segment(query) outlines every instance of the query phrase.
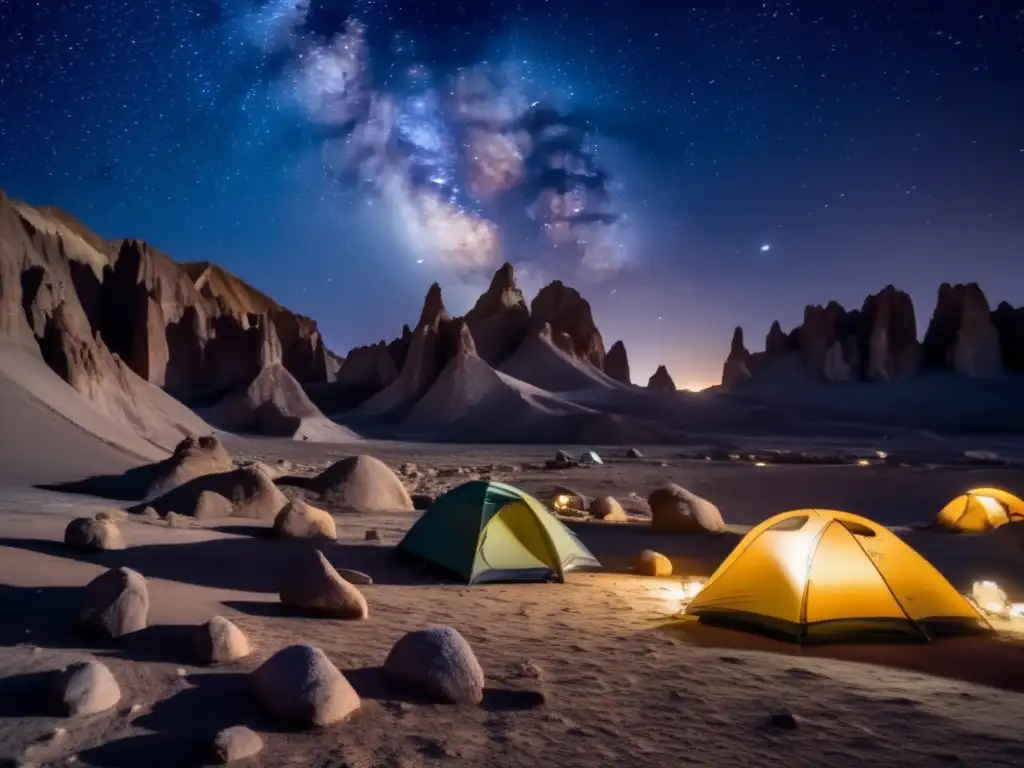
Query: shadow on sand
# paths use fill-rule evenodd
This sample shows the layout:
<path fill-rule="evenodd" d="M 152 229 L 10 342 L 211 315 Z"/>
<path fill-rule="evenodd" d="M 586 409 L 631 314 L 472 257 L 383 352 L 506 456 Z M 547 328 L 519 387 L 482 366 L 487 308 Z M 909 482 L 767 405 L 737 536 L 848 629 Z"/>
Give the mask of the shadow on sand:
<path fill-rule="evenodd" d="M 260 732 L 289 732 L 257 709 L 247 690 L 247 675 L 235 672 L 196 673 L 184 679 L 188 687 L 167 699 L 157 702 L 150 711 L 132 721 L 132 725 L 154 732 L 146 735 L 137 735 L 106 743 L 80 753 L 79 758 L 83 763 L 100 768 L 126 768 L 140 766 L 163 766 L 179 768 L 208 765 L 213 762 L 211 751 L 213 740 L 219 730 L 241 724 Z"/>
<path fill-rule="evenodd" d="M 130 469 L 123 473 L 111 475 L 99 475 L 79 480 L 37 485 L 36 489 L 70 494 L 94 496 L 117 501 L 142 501 L 146 496 L 153 485 L 166 470 L 165 461 Z"/>
<path fill-rule="evenodd" d="M 1024 692 L 1024 642 L 997 635 L 945 638 L 926 643 L 871 643 L 825 644 L 804 646 L 742 631 L 709 626 L 691 617 L 681 618 L 664 622 L 650 631 L 667 633 L 695 646 L 725 650 L 771 653 L 782 656 L 825 659 L 870 664 L 1017 692 Z"/>
<path fill-rule="evenodd" d="M 300 555 L 312 548 L 319 549 L 335 567 L 361 571 L 370 576 L 375 584 L 398 585 L 426 585 L 439 583 L 422 568 L 395 555 L 392 548 L 370 543 L 366 545 L 281 539 L 257 536 L 162 544 L 152 544 L 130 547 L 124 550 L 90 553 L 73 550 L 60 543 L 47 540 L 20 538 L 0 538 L 0 547 L 10 547 L 98 565 L 108 568 L 130 567 L 147 577 L 211 588 L 258 593 L 276 593 L 285 574 Z"/>
<path fill-rule="evenodd" d="M 419 693 L 388 678 L 382 667 L 348 668 L 342 672 L 362 699 L 386 702 L 400 702 L 418 706 L 445 705 L 430 697 Z M 523 711 L 536 708 L 544 704 L 544 695 L 536 691 L 489 687 L 484 689 L 481 708 L 489 712 L 504 712 Z"/>

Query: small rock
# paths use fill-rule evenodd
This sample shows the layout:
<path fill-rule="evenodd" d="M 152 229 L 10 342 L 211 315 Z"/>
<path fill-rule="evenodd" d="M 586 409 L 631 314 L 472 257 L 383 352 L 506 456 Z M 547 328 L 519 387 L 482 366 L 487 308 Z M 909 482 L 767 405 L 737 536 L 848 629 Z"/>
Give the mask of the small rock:
<path fill-rule="evenodd" d="M 672 565 L 670 560 L 662 554 L 652 550 L 644 550 L 639 556 L 635 568 L 635 574 L 657 577 L 664 577 L 671 576 L 672 572 Z"/>
<path fill-rule="evenodd" d="M 415 476 L 420 474 L 418 467 L 415 464 L 407 462 L 402 464 L 399 468 L 398 473 L 407 476 Z"/>
<path fill-rule="evenodd" d="M 323 726 L 343 720 L 361 707 L 360 698 L 345 677 L 320 649 L 309 645 L 291 645 L 277 652 L 249 675 L 250 690 L 261 707 L 273 717 L 306 726 Z"/>
<path fill-rule="evenodd" d="M 469 644 L 458 631 L 451 627 L 439 626 L 407 633 L 399 639 L 392 648 L 384 664 L 384 673 L 397 681 L 446 702 L 479 704 L 483 699 L 484 674 Z"/>
<path fill-rule="evenodd" d="M 122 535 L 115 523 L 108 519 L 84 518 L 78 518 L 71 521 L 66 527 L 64 535 L 64 541 L 68 546 L 85 551 L 100 551 L 121 550 L 125 549 L 125 543 Z"/>
<path fill-rule="evenodd" d="M 195 505 L 194 518 L 198 520 L 204 520 L 230 518 L 234 515 L 234 506 L 230 500 L 221 494 L 208 490 L 203 490 L 199 495 Z"/>
<path fill-rule="evenodd" d="M 263 742 L 260 736 L 245 726 L 234 726 L 221 730 L 215 737 L 213 747 L 213 759 L 219 764 L 228 764 L 233 762 L 240 761 L 258 754 L 263 749 Z"/>
<path fill-rule="evenodd" d="M 159 513 L 151 506 L 147 506 L 142 510 L 141 515 L 144 517 L 151 519 L 159 519 L 160 517 Z"/>
<path fill-rule="evenodd" d="M 627 516 L 622 507 L 616 499 L 610 496 L 596 497 L 591 503 L 589 507 L 589 512 L 592 517 L 610 522 L 624 522 L 628 520 Z"/>
<path fill-rule="evenodd" d="M 639 450 L 635 448 L 629 448 L 626 453 L 626 458 L 637 459 L 643 458 L 643 454 Z"/>
<path fill-rule="evenodd" d="M 796 717 L 792 714 L 788 712 L 783 711 L 770 714 L 768 720 L 768 724 L 773 727 L 789 730 L 795 729 L 799 727 L 799 723 Z"/>
<path fill-rule="evenodd" d="M 114 639 L 145 628 L 148 622 L 149 598 L 145 578 L 138 572 L 128 568 L 121 567 L 109 570 L 92 580 L 86 587 L 81 619 L 86 625 L 103 635 Z"/>
<path fill-rule="evenodd" d="M 375 529 L 370 529 L 365 532 L 364 537 L 364 541 L 375 541 L 379 542 L 383 541 L 383 537 L 379 531 Z"/>
<path fill-rule="evenodd" d="M 243 632 L 232 622 L 222 616 L 215 616 L 206 623 L 197 627 L 193 637 L 193 650 L 198 661 L 205 664 L 230 662 L 248 656 L 251 652 L 249 641 Z"/>
<path fill-rule="evenodd" d="M 429 494 L 419 493 L 417 494 L 412 494 L 411 497 L 413 504 L 413 508 L 416 510 L 426 510 L 435 502 L 435 496 Z"/>
<path fill-rule="evenodd" d="M 72 665 L 62 672 L 58 680 L 57 695 L 59 704 L 68 716 L 90 715 L 113 708 L 121 699 L 121 692 L 117 682 L 110 670 L 103 664 L 95 660 Z"/>
<path fill-rule="evenodd" d="M 191 527 L 192 523 L 188 517 L 169 510 L 164 518 L 164 521 L 168 527 L 179 528 Z"/>
<path fill-rule="evenodd" d="M 334 518 L 329 512 L 315 507 L 300 499 L 295 499 L 288 503 L 277 515 L 273 524 L 273 531 L 278 537 L 332 540 L 337 540 L 337 532 Z"/>
<path fill-rule="evenodd" d="M 367 574 L 363 572 L 355 570 L 341 568 L 337 568 L 336 571 L 341 577 L 350 583 L 356 585 L 368 586 L 373 584 L 372 578 Z"/>
<path fill-rule="evenodd" d="M 126 517 L 126 513 L 121 510 L 111 508 L 109 509 L 102 510 L 94 515 L 95 520 L 105 520 L 115 522 L 122 520 Z"/>
<path fill-rule="evenodd" d="M 368 617 L 368 606 L 365 598 L 354 585 L 344 579 L 319 550 L 308 550 L 302 554 L 293 567 L 288 570 L 284 578 L 279 594 L 282 603 L 293 608 L 335 618 L 364 619 Z"/>

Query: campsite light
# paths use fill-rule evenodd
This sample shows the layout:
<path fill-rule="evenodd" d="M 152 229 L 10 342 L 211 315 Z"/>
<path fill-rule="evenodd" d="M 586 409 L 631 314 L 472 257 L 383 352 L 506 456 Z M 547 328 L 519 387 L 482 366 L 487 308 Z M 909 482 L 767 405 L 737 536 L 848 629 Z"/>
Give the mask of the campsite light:
<path fill-rule="evenodd" d="M 756 467 L 766 467 L 767 463 L 763 461 L 758 461 L 754 463 L 755 468 Z"/>
<path fill-rule="evenodd" d="M 561 494 L 556 497 L 554 503 L 555 510 L 567 510 L 571 508 L 572 497 L 567 494 Z"/>
<path fill-rule="evenodd" d="M 979 581 L 973 583 L 971 597 L 979 609 L 984 613 L 1000 617 L 1007 618 L 1011 615 L 1013 608 L 1009 601 L 1005 592 L 993 581 Z"/>
<path fill-rule="evenodd" d="M 1010 605 L 1010 614 L 1012 618 L 1019 618 L 1024 617 L 1024 603 L 1015 603 Z"/>
<path fill-rule="evenodd" d="M 888 453 L 884 451 L 880 450 L 877 450 L 876 453 L 877 458 L 884 460 L 888 458 Z"/>
<path fill-rule="evenodd" d="M 870 462 L 867 458 L 862 458 L 857 460 L 857 465 L 863 467 L 870 466 Z"/>
<path fill-rule="evenodd" d="M 684 579 L 680 587 L 681 591 L 680 602 L 685 605 L 692 601 L 700 592 L 707 583 L 707 579 L 696 577 L 689 577 Z"/>

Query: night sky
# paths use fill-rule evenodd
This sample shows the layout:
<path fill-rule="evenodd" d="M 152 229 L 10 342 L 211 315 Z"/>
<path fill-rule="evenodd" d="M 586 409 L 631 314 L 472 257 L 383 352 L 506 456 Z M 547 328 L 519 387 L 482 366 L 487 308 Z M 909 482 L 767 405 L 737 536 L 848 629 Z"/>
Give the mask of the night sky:
<path fill-rule="evenodd" d="M 912 293 L 922 335 L 941 281 L 978 281 L 994 302 L 1024 303 L 1024 5 L 1006 0 L 777 1 L 721 0 L 130 0 L 0 0 L 0 185 L 13 197 L 66 209 L 103 235 L 140 237 L 179 260 L 211 259 L 318 322 L 336 351 L 396 335 L 403 322 L 414 323 L 428 284 L 441 282 L 451 312 L 465 312 L 501 261 L 516 263 L 529 298 L 541 284 L 560 277 L 589 298 L 607 344 L 624 338 L 638 384 L 663 361 L 681 387 L 716 384 L 734 325 L 742 325 L 755 350 L 775 318 L 787 329 L 799 322 L 805 304 L 838 300 L 851 307 L 890 282 Z"/>

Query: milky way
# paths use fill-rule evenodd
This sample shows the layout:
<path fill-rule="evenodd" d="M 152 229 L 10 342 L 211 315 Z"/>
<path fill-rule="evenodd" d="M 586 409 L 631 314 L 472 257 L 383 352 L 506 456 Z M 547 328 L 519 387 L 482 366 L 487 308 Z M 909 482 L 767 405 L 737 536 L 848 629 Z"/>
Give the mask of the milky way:
<path fill-rule="evenodd" d="M 413 257 L 467 276 L 493 269 L 502 259 L 520 263 L 570 262 L 598 275 L 620 268 L 628 258 L 623 230 L 629 222 L 615 197 L 611 174 L 596 161 L 596 131 L 561 105 L 565 100 L 528 76 L 522 62 L 481 62 L 445 70 L 415 58 L 416 39 L 393 30 L 378 60 L 373 39 L 374 24 L 388 9 L 387 2 L 356 2 L 344 14 L 337 3 L 323 4 L 299 0 L 275 0 L 228 22 L 244 24 L 281 94 L 324 132 L 322 160 L 341 184 L 356 184 L 384 205 Z"/>

